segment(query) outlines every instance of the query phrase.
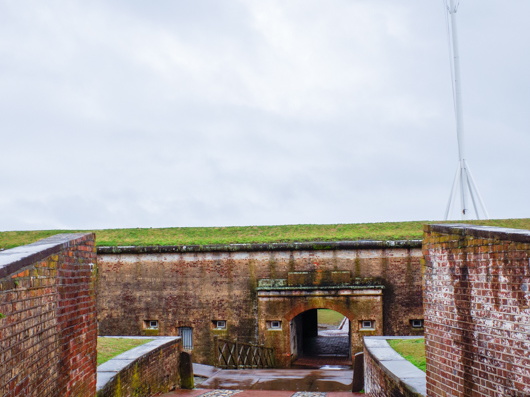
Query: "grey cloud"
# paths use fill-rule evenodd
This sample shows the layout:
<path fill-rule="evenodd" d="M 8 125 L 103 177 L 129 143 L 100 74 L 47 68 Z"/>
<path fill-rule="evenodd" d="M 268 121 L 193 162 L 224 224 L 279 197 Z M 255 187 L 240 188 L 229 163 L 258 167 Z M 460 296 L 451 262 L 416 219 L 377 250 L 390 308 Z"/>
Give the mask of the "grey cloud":
<path fill-rule="evenodd" d="M 202 0 L 191 2 L 160 1 L 153 5 L 138 1 L 94 2 L 5 2 L 0 5 L 0 117 L 2 121 L 0 230 L 27 228 L 80 228 L 361 222 L 442 218 L 457 162 L 457 152 L 443 11 L 442 5 L 418 0 L 398 3 L 388 0 L 263 2 L 256 0 L 224 1 Z M 516 0 L 499 7 L 497 1 L 485 0 L 479 4 L 463 1 L 459 12 L 467 157 L 492 217 L 526 217 L 529 188 L 519 182 L 530 164 L 526 152 L 529 145 L 527 105 L 530 82 L 526 16 L 530 10 L 529 2 Z"/>

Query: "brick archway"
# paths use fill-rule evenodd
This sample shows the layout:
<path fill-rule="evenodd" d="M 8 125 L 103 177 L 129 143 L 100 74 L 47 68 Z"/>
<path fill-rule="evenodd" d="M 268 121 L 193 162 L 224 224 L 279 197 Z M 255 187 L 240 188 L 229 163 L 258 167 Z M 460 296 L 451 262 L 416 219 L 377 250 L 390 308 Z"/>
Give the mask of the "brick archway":
<path fill-rule="evenodd" d="M 383 335 L 383 300 L 382 287 L 376 286 L 350 286 L 346 285 L 332 286 L 297 287 L 276 285 L 258 288 L 258 329 L 260 342 L 275 348 L 276 363 L 278 367 L 288 368 L 297 357 L 292 347 L 294 336 L 291 329 L 291 322 L 298 315 L 311 309 L 331 309 L 344 315 L 350 322 L 350 336 L 351 356 L 362 349 L 362 336 Z M 366 320 L 373 321 L 373 328 L 363 329 L 359 326 Z"/>

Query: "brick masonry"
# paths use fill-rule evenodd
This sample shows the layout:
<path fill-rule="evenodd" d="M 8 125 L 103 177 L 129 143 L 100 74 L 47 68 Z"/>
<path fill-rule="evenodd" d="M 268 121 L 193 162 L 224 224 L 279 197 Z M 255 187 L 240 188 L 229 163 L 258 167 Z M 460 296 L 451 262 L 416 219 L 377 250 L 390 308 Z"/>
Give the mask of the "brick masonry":
<path fill-rule="evenodd" d="M 425 227 L 424 242 L 425 268 L 425 289 L 424 293 L 427 367 L 427 391 L 429 397 L 446 396 L 503 396 L 522 397 L 530 394 L 530 231 L 463 225 L 430 225 Z"/>
<path fill-rule="evenodd" d="M 394 337 L 372 337 L 364 338 L 364 389 L 367 396 L 374 397 L 423 397 L 426 395 L 425 386 L 425 373 L 406 360 L 389 346 L 387 340 Z"/>
<path fill-rule="evenodd" d="M 96 256 L 93 233 L 59 235 L 25 246 L 0 252 L 0 394 L 4 397 L 93 396 L 96 389 L 96 349 L 97 341 L 96 304 Z"/>
<path fill-rule="evenodd" d="M 102 376 L 106 380 L 105 375 L 110 375 L 111 379 L 102 386 L 98 386 L 97 397 L 133 396 L 138 397 L 147 397 L 167 392 L 180 386 L 180 376 L 179 371 L 180 355 L 182 351 L 182 342 L 180 338 L 161 338 L 126 352 L 103 364 L 98 367 L 98 376 Z"/>
<path fill-rule="evenodd" d="M 379 303 L 377 316 L 384 324 L 376 324 L 378 334 L 401 335 L 423 335 L 423 329 L 411 329 L 410 320 L 423 318 L 422 300 L 421 241 L 395 242 L 359 241 L 353 242 L 202 246 L 136 247 L 100 247 L 98 251 L 99 282 L 98 291 L 98 307 L 99 331 L 101 335 L 178 335 L 180 327 L 192 327 L 194 361 L 202 363 L 213 363 L 213 339 L 215 335 L 245 342 L 270 342 L 262 328 L 266 320 L 289 321 L 293 313 L 277 312 L 268 307 L 266 313 L 274 313 L 278 318 L 261 318 L 258 294 L 258 281 L 266 279 L 288 279 L 294 272 L 309 272 L 314 278 L 335 272 L 341 277 L 344 271 L 349 279 L 370 278 L 377 279 L 383 286 L 382 315 Z M 331 296 L 319 301 L 318 305 L 324 308 L 338 308 Z M 158 320 L 158 330 L 146 329 L 148 320 Z M 216 320 L 226 321 L 226 329 L 217 329 Z M 353 318 L 352 329 L 357 332 L 360 318 Z M 305 303 L 307 309 L 312 309 L 318 300 Z M 279 355 L 289 354 L 284 342 Z M 289 327 L 284 323 L 280 332 L 289 332 Z M 336 283 L 340 284 L 343 280 L 337 278 Z M 277 338 L 285 342 L 287 337 Z"/>

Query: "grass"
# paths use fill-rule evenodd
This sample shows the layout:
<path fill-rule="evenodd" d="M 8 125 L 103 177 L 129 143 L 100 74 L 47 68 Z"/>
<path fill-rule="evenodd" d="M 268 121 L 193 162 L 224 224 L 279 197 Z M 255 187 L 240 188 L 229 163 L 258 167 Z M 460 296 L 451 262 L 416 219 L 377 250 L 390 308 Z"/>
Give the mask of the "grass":
<path fill-rule="evenodd" d="M 327 324 L 336 326 L 340 325 L 341 322 L 344 317 L 345 316 L 335 311 L 327 309 L 318 309 L 318 323 L 321 324 Z"/>
<path fill-rule="evenodd" d="M 395 350 L 402 356 L 424 372 L 426 371 L 425 344 L 424 339 L 389 339 L 387 341 L 391 347 Z"/>
<path fill-rule="evenodd" d="M 363 223 L 352 224 L 298 225 L 227 227 L 192 227 L 158 228 L 110 229 L 94 230 L 49 230 L 27 231 L 10 231 L 0 232 L 0 249 L 6 249 L 31 243 L 46 237 L 61 233 L 84 232 L 95 232 L 97 236 L 97 246 L 106 246 L 129 245 L 137 246 L 162 245 L 198 245 L 244 243 L 300 242 L 307 241 L 373 240 L 421 239 L 423 235 L 423 225 L 427 223 L 441 223 L 430 221 L 412 221 L 408 222 Z M 530 219 L 507 219 L 503 220 L 469 221 L 467 223 L 523 229 L 530 229 Z"/>
<path fill-rule="evenodd" d="M 97 366 L 115 357 L 124 352 L 153 340 L 154 339 L 140 339 L 118 338 L 107 338 L 97 337 Z"/>

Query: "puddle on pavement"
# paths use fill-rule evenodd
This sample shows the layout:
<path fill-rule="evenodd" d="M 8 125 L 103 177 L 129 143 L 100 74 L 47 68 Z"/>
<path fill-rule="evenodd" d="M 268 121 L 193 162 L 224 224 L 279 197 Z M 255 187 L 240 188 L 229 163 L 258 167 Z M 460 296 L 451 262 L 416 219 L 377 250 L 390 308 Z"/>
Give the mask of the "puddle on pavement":
<path fill-rule="evenodd" d="M 320 366 L 319 369 L 326 370 L 350 370 L 351 368 L 351 366 L 339 365 L 322 365 L 324 366 Z"/>

